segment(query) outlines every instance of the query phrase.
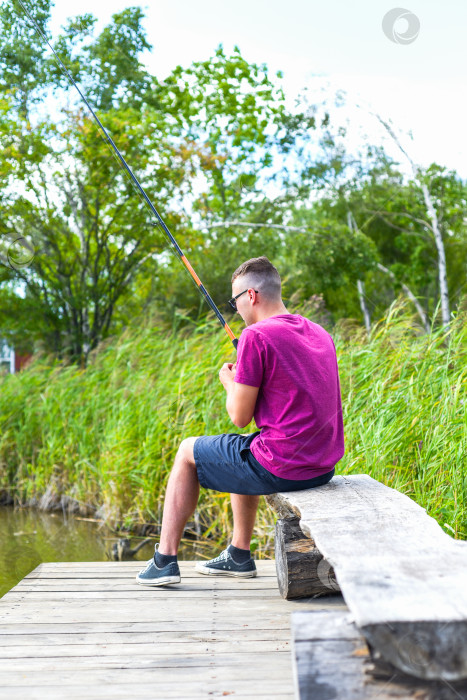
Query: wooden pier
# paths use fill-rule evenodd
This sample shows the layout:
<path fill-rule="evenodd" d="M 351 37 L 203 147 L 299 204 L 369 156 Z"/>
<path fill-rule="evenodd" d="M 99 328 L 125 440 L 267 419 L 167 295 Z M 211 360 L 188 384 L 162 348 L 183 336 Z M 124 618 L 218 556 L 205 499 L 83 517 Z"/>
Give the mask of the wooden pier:
<path fill-rule="evenodd" d="M 38 566 L 0 600 L 0 698 L 54 700 L 135 698 L 193 700 L 199 698 L 220 697 L 291 700 L 295 697 L 290 623 L 292 612 L 311 610 L 346 611 L 342 596 L 286 601 L 279 596 L 274 561 L 257 561 L 258 577 L 251 580 L 205 576 L 195 572 L 193 561 L 180 562 L 182 581 L 179 585 L 157 588 L 138 585 L 133 579 L 145 562 L 121 562 L 45 563 Z"/>

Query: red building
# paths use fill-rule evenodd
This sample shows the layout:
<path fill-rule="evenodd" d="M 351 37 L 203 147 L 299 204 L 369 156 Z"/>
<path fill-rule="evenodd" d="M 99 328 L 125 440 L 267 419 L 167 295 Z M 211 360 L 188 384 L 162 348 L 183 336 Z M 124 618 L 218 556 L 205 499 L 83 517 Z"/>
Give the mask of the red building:
<path fill-rule="evenodd" d="M 32 356 L 29 354 L 23 354 L 18 353 L 5 342 L 4 340 L 0 339 L 0 373 L 15 373 L 21 370 L 25 366 Z"/>

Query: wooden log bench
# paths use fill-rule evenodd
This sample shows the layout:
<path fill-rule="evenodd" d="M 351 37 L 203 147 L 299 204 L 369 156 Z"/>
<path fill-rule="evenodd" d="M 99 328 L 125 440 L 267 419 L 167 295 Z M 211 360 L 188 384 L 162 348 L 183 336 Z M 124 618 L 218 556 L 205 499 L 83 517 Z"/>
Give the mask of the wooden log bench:
<path fill-rule="evenodd" d="M 398 670 L 421 679 L 455 681 L 467 678 L 467 542 L 454 540 L 412 499 L 366 475 L 335 476 L 328 484 L 312 489 L 268 496 L 267 501 L 279 516 L 276 526 L 276 567 L 280 593 L 286 598 L 316 596 L 340 591 L 350 611 L 349 621 L 354 622 L 370 648 Z"/>

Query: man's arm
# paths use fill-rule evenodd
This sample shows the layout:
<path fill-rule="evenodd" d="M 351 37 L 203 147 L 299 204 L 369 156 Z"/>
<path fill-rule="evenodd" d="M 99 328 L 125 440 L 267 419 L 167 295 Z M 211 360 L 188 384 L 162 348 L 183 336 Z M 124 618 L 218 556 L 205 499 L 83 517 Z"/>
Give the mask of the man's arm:
<path fill-rule="evenodd" d="M 235 365 L 231 363 L 225 363 L 219 373 L 220 380 L 227 392 L 226 407 L 228 413 L 232 421 L 237 427 L 242 428 L 246 427 L 252 420 L 256 403 L 259 387 L 254 387 L 234 382 L 235 370 Z"/>

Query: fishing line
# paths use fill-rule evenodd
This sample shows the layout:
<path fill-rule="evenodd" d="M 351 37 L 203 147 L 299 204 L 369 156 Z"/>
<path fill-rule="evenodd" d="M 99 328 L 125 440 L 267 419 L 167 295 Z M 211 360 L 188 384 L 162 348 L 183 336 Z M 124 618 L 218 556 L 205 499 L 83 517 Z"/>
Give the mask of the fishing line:
<path fill-rule="evenodd" d="M 163 220 L 149 198 L 142 186 L 97 115 L 74 79 L 72 75 L 55 50 L 40 27 L 23 2 L 23 0 L 16 0 L 39 34 L 52 52 L 59 64 L 61 69 L 76 89 L 92 116 L 104 135 L 105 141 L 110 145 L 124 169 L 129 176 L 154 216 L 170 242 L 177 256 L 182 262 L 195 282 L 198 288 L 217 317 L 232 342 L 235 348 L 237 348 L 238 340 L 228 325 L 214 302 L 184 254 Z"/>

